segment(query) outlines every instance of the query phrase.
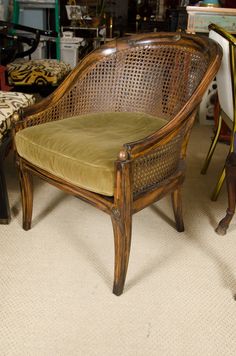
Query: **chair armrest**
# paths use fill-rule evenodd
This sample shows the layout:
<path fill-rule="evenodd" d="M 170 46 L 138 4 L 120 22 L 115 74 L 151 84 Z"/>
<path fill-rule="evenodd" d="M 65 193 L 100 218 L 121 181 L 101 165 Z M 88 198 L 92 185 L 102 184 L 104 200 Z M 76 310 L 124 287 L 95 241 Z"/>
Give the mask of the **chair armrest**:
<path fill-rule="evenodd" d="M 186 150 L 192 126 L 196 115 L 197 109 L 195 109 L 190 116 L 185 117 L 181 122 L 170 122 L 151 135 L 141 140 L 134 142 L 125 144 L 120 152 L 115 166 L 116 170 L 117 181 L 118 183 L 121 169 L 127 165 L 129 174 L 132 187 L 133 197 L 136 202 L 133 211 L 138 211 L 144 207 L 139 201 L 139 197 L 155 189 L 159 186 L 160 188 L 159 193 L 149 198 L 154 202 L 161 192 L 162 188 L 167 181 L 174 186 L 181 180 L 184 180 L 185 164 Z"/>
<path fill-rule="evenodd" d="M 119 156 L 118 156 L 121 161 L 128 159 L 134 160 L 148 155 L 157 150 L 164 145 L 174 140 L 179 135 L 186 135 L 187 132 L 189 132 L 193 124 L 197 111 L 196 107 L 190 114 L 185 113 L 180 117 L 178 115 L 157 131 L 141 140 L 124 144 L 123 149 L 119 152 Z M 182 155 L 184 158 L 185 150 L 183 150 Z"/>

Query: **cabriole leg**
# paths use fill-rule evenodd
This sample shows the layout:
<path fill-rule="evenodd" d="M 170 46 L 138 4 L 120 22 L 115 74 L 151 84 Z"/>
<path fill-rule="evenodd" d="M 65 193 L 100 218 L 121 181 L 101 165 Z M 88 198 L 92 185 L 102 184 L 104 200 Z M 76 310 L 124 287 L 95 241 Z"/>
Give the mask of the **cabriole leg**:
<path fill-rule="evenodd" d="M 131 242 L 132 218 L 130 213 L 125 216 L 121 216 L 124 214 L 121 214 L 117 211 L 111 216 L 113 227 L 114 235 L 115 257 L 115 267 L 114 276 L 113 293 L 118 296 L 122 294 L 123 292 L 126 277 L 128 266 L 130 251 Z"/>
<path fill-rule="evenodd" d="M 220 235 L 225 235 L 235 212 L 236 198 L 236 154 L 232 152 L 226 162 L 226 181 L 228 197 L 228 206 L 225 217 L 220 221 L 215 231 Z"/>

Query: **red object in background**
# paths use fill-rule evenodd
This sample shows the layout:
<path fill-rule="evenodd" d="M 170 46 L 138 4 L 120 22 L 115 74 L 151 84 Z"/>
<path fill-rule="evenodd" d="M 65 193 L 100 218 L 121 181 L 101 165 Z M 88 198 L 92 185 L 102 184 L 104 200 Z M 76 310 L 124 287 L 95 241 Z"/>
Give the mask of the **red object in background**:
<path fill-rule="evenodd" d="M 12 89 L 13 88 L 9 86 L 6 81 L 6 68 L 4 66 L 0 65 L 0 90 L 7 91 L 8 91 Z"/>
<path fill-rule="evenodd" d="M 219 139 L 220 142 L 224 142 L 230 144 L 231 132 L 231 131 L 228 126 L 227 126 L 223 120 L 222 119 L 222 124 L 220 132 Z M 218 98 L 218 95 L 217 98 L 215 102 L 214 111 L 214 115 L 215 129 L 217 129 L 219 115 L 220 113 L 220 106 Z"/>
<path fill-rule="evenodd" d="M 222 0 L 221 2 L 223 7 L 230 8 L 236 8 L 236 4 L 235 0 Z"/>
<path fill-rule="evenodd" d="M 165 0 L 165 6 L 168 8 L 175 8 L 179 6 L 179 2 L 181 1 L 177 0 Z"/>

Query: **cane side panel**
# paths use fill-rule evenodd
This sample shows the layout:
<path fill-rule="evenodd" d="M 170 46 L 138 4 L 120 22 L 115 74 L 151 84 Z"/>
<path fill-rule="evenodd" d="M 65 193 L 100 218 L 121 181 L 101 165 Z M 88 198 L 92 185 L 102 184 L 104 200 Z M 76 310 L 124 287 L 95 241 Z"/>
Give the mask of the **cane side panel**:
<path fill-rule="evenodd" d="M 133 169 L 133 191 L 134 195 L 138 194 L 156 187 L 161 183 L 176 173 L 179 167 L 184 132 L 183 128 L 176 136 L 166 143 L 160 144 L 160 146 L 147 155 L 141 157 L 134 160 Z"/>

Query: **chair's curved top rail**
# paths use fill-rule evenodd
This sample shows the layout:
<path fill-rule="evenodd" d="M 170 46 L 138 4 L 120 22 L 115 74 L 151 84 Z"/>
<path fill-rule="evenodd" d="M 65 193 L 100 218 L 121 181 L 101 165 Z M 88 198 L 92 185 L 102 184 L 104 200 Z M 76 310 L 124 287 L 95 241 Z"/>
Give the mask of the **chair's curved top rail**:
<path fill-rule="evenodd" d="M 168 33 L 156 33 L 140 34 L 122 38 L 109 42 L 94 51 L 88 55 L 78 64 L 61 85 L 53 94 L 44 101 L 44 105 L 51 105 L 59 100 L 69 88 L 73 86 L 75 82 L 79 80 L 86 75 L 93 66 L 100 61 L 105 59 L 110 56 L 121 52 L 133 47 L 146 46 L 174 46 L 177 48 L 185 48 L 193 52 L 195 51 L 204 55 L 207 59 L 208 63 L 208 67 L 205 74 L 205 77 L 214 74 L 219 67 L 222 54 L 221 48 L 213 41 L 207 37 L 187 34 L 183 33 Z M 30 108 L 25 112 L 30 116 L 32 108 Z M 40 103 L 37 106 L 40 111 L 42 109 Z M 202 84 L 204 87 L 204 79 Z M 36 108 L 35 106 L 34 106 L 34 113 Z"/>
<path fill-rule="evenodd" d="M 25 110 L 25 115 L 28 116 L 34 115 L 53 106 L 56 107 L 70 94 L 74 87 L 80 85 L 87 76 L 100 65 L 104 67 L 99 70 L 105 72 L 114 72 L 117 62 L 111 67 L 106 67 L 105 63 L 113 58 L 121 58 L 123 53 L 134 52 L 142 47 L 145 51 L 151 49 L 159 50 L 161 48 L 161 56 L 165 55 L 165 49 L 172 51 L 172 58 L 168 68 L 164 69 L 166 65 L 165 61 L 159 62 L 152 64 L 152 69 L 149 73 L 150 78 L 156 75 L 152 70 L 160 67 L 157 80 L 157 85 L 160 85 L 159 78 L 163 80 L 163 76 L 167 74 L 171 70 L 174 74 L 173 81 L 170 77 L 169 89 L 173 92 L 173 86 L 177 79 L 182 81 L 182 92 L 187 91 L 185 87 L 189 86 L 189 97 L 186 97 L 186 104 L 183 109 L 192 110 L 192 104 L 196 105 L 200 103 L 202 95 L 209 84 L 209 80 L 213 79 L 220 65 L 222 55 L 222 51 L 219 45 L 212 40 L 206 37 L 181 33 L 162 33 L 158 33 L 140 34 L 118 39 L 107 43 L 100 48 L 87 55 L 68 76 L 62 84 L 48 97 L 41 102 Z M 188 57 L 192 67 L 191 70 L 194 76 L 201 66 L 203 67 L 202 72 L 198 74 L 198 82 L 193 78 L 191 84 L 184 82 L 182 72 L 184 68 L 188 66 Z M 150 60 L 156 60 L 158 53 L 154 51 Z M 138 72 L 140 67 L 134 67 L 129 73 L 133 73 Z M 176 95 L 181 96 L 180 90 L 176 87 Z M 110 96 L 110 90 L 106 90 L 106 95 Z M 117 86 L 117 82 L 115 79 L 113 86 Z M 100 83 L 100 87 L 103 85 L 100 76 Z M 165 96 L 171 95 L 166 91 Z M 123 88 L 121 86 L 119 94 Z M 149 84 L 146 77 L 147 85 Z M 140 65 L 142 57 L 139 62 Z M 97 84 L 97 91 L 99 87 Z"/>

